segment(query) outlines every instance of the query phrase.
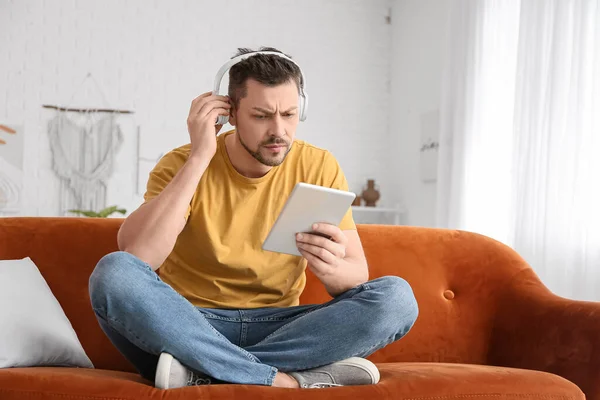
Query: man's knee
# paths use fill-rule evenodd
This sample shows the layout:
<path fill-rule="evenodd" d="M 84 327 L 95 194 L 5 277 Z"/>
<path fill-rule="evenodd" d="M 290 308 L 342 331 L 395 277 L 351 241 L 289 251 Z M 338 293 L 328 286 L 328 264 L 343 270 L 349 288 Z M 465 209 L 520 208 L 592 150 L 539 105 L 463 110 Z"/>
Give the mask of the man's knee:
<path fill-rule="evenodd" d="M 101 307 L 105 300 L 107 295 L 119 295 L 126 294 L 131 287 L 129 284 L 130 278 L 135 269 L 134 264 L 141 262 L 137 258 L 129 253 L 117 251 L 108 254 L 101 258 L 91 275 L 88 284 L 90 298 L 93 308 Z"/>
<path fill-rule="evenodd" d="M 418 305 L 412 289 L 407 281 L 397 276 L 385 276 L 369 282 L 368 285 L 378 293 L 378 300 L 380 316 L 383 321 L 399 321 L 401 326 L 400 329 L 404 331 L 411 328 L 418 316 Z"/>

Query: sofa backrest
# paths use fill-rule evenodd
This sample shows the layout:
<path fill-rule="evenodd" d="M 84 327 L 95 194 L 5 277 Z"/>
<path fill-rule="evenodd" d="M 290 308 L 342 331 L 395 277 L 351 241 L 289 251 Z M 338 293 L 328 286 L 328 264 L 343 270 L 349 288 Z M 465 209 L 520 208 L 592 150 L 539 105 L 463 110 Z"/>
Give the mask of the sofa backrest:
<path fill-rule="evenodd" d="M 116 236 L 122 219 L 102 219 L 61 217 L 55 218 L 31 217 L 20 218 L 0 218 L 0 259 L 19 259 L 29 256 L 37 266 L 69 319 L 88 356 L 96 368 L 135 371 L 131 364 L 125 360 L 112 345 L 99 326 L 92 310 L 88 292 L 88 279 L 96 264 L 102 256 L 117 249 Z"/>
<path fill-rule="evenodd" d="M 458 231 L 424 228 L 375 225 L 359 225 L 358 229 L 370 267 L 370 279 L 387 275 L 395 275 L 406 279 L 413 288 L 419 305 L 419 317 L 413 328 L 403 339 L 380 350 L 368 358 L 375 362 L 408 361 L 486 363 L 489 340 L 494 325 L 494 314 L 502 289 L 520 271 L 529 267 L 515 252 L 498 242 L 480 235 Z M 88 279 L 100 257 L 117 249 L 116 237 L 122 219 L 20 217 L 22 218 L 0 218 L 0 259 L 20 259 L 28 256 L 35 262 L 72 324 L 83 346 L 96 368 L 133 371 L 133 367 L 119 354 L 102 332 L 91 308 L 88 292 Z M 330 298 L 324 288 L 312 273 L 307 270 L 307 285 L 301 297 L 301 304 L 327 302 Z"/>
<path fill-rule="evenodd" d="M 387 275 L 400 276 L 411 285 L 418 303 L 419 315 L 414 326 L 404 338 L 378 351 L 368 358 L 374 362 L 439 362 L 481 364 L 488 364 L 488 350 L 494 330 L 495 312 L 499 302 L 503 299 L 503 290 L 523 269 L 532 269 L 516 252 L 507 246 L 486 236 L 464 231 L 418 227 L 379 225 L 359 225 L 358 229 L 368 262 L 371 279 Z M 313 274 L 307 274 L 307 286 L 301 297 L 303 303 L 321 303 L 330 298 Z"/>

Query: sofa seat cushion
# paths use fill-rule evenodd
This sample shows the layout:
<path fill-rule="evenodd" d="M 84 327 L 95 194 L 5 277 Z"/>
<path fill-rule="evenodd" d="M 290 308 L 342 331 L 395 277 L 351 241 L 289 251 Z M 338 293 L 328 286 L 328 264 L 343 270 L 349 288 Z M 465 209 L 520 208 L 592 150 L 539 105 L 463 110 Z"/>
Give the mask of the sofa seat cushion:
<path fill-rule="evenodd" d="M 578 386 L 560 376 L 540 371 L 479 365 L 446 363 L 385 363 L 379 365 L 381 376 L 380 393 L 393 394 L 390 398 L 399 399 L 440 400 L 463 400 L 467 399 L 478 400 L 519 400 L 530 399 L 545 400 L 572 399 L 585 400 L 585 396 Z"/>
<path fill-rule="evenodd" d="M 165 391 L 153 388 L 151 383 L 132 373 L 93 369 L 65 368 L 17 368 L 0 370 L 0 400 L 35 400 L 39 399 L 58 400 L 121 400 L 148 399 L 179 400 L 204 398 L 215 399 L 227 399 L 240 398 L 246 400 L 284 398 L 288 400 L 299 399 L 362 399 L 445 400 L 455 399 L 460 400 L 533 399 L 540 400 L 585 400 L 584 395 L 576 385 L 556 375 L 537 371 L 473 365 L 433 363 L 380 363 L 381 381 L 376 385 L 332 388 L 326 389 L 284 389 L 261 386 L 237 385 L 214 385 L 176 389 Z"/>

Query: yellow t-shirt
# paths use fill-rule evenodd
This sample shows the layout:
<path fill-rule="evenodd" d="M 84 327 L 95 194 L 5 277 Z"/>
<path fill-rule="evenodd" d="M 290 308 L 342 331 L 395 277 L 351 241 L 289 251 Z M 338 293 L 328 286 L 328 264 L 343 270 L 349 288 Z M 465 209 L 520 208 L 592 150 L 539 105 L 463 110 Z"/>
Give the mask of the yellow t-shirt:
<path fill-rule="evenodd" d="M 261 178 L 247 178 L 236 171 L 229 160 L 224 139 L 231 131 L 217 137 L 217 151 L 202 177 L 186 214 L 187 223 L 178 237 L 173 250 L 160 268 L 160 278 L 196 306 L 207 308 L 224 308 L 235 309 L 269 307 L 284 307 L 298 305 L 300 293 L 304 290 L 306 261 L 302 257 L 265 251 L 261 249 L 262 244 L 292 190 L 297 182 L 304 182 L 348 191 L 347 181 L 337 161 L 329 152 L 299 140 L 295 140 L 290 151 L 282 164 L 273 168 Z M 151 172 L 144 198 L 146 202 L 158 195 L 184 164 L 189 156 L 190 148 L 189 144 L 173 150 L 165 155 Z M 339 226 L 343 230 L 356 229 L 350 208 Z"/>

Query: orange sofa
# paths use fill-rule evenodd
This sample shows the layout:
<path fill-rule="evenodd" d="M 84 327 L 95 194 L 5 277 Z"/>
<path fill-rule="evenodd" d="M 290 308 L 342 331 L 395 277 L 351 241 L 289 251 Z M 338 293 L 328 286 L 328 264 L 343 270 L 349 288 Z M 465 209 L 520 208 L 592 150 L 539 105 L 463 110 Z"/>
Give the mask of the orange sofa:
<path fill-rule="evenodd" d="M 49 399 L 61 400 L 206 399 L 323 399 L 350 398 L 423 400 L 472 399 L 534 399 L 543 400 L 581 399 L 600 400 L 600 303 L 569 301 L 550 293 L 522 258 L 509 248 L 484 236 L 460 231 L 409 227 L 362 225 L 358 227 L 370 266 L 371 279 L 385 275 L 399 275 L 412 285 L 419 304 L 420 314 L 416 324 L 406 337 L 368 357 L 380 367 L 381 381 L 377 385 L 320 389 L 290 389 L 232 384 L 192 387 L 163 391 L 141 378 L 111 344 L 100 329 L 91 308 L 87 290 L 88 279 L 97 261 L 104 255 L 117 249 L 116 234 L 123 219 L 51 218 L 24 217 L 20 218 L 0 218 L 0 259 L 17 259 L 29 256 L 36 263 L 71 322 L 84 348 L 97 369 L 46 367 L 0 369 L 0 400 Z M 328 300 L 328 294 L 311 273 L 301 303 L 319 303 Z"/>

